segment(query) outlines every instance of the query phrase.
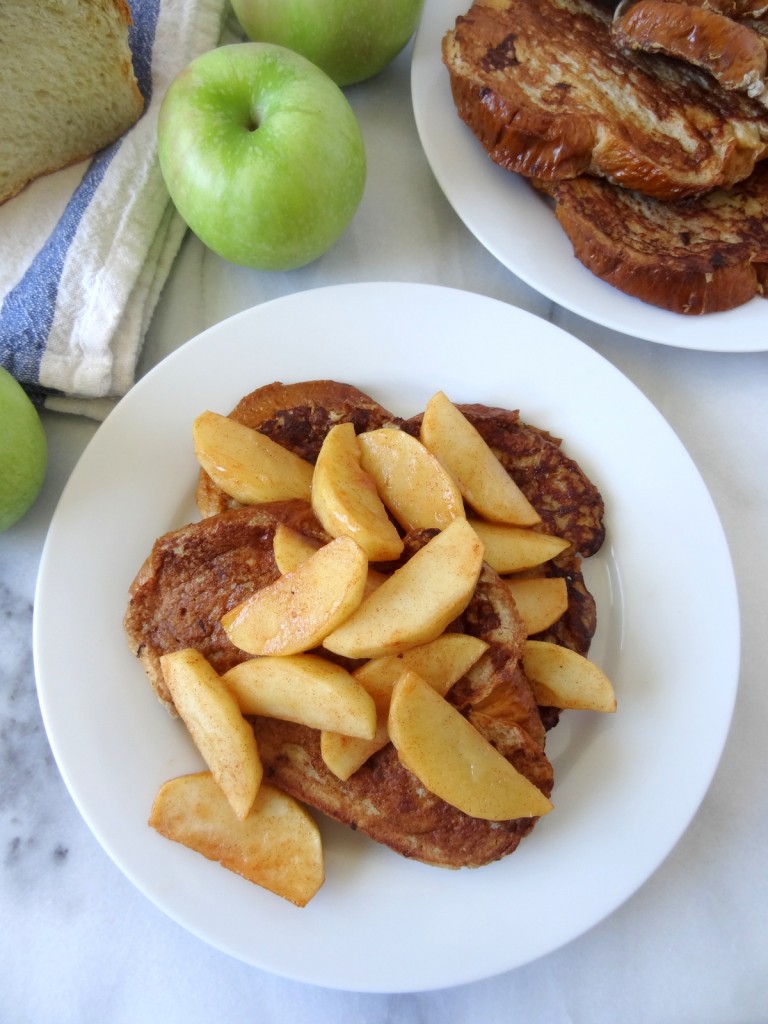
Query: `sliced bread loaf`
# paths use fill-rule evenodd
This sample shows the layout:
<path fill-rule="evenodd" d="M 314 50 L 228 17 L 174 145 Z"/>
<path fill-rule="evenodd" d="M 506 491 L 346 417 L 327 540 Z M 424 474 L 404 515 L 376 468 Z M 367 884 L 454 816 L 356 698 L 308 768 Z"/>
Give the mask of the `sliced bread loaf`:
<path fill-rule="evenodd" d="M 124 0 L 2 0 L 0 7 L 0 203 L 10 198 L 34 179 L 90 156 L 115 140 L 137 121 L 143 110 L 143 100 L 134 72 L 128 34 L 132 16 Z"/>

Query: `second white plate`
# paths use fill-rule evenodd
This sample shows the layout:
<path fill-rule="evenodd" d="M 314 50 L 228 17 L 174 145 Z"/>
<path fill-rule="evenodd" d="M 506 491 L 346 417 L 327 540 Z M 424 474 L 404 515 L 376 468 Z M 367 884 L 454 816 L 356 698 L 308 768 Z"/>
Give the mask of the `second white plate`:
<path fill-rule="evenodd" d="M 546 202 L 525 180 L 495 165 L 458 115 L 451 94 L 448 74 L 441 60 L 441 39 L 458 17 L 469 9 L 472 0 L 426 0 L 412 60 L 412 95 L 415 118 L 422 145 L 436 179 L 453 208 L 476 238 L 506 267 L 527 284 L 560 305 L 589 320 L 625 334 L 674 347 L 725 352 L 765 351 L 768 347 L 768 300 L 758 297 L 736 310 L 696 317 L 678 315 L 633 299 L 594 276 L 574 257 L 572 246 Z"/>

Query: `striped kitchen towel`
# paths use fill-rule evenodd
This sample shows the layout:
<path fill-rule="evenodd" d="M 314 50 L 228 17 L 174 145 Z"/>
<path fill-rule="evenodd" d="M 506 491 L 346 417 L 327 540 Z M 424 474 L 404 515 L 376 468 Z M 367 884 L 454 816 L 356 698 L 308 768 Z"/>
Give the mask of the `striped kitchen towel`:
<path fill-rule="evenodd" d="M 130 39 L 137 79 L 145 99 L 145 111 L 137 124 L 115 143 L 83 163 L 38 179 L 0 208 L 0 364 L 14 375 L 32 396 L 47 406 L 101 418 L 132 385 L 146 328 L 186 228 L 172 206 L 157 161 L 156 131 L 159 107 L 169 82 L 197 55 L 216 46 L 221 36 L 227 0 L 129 0 L 133 18 Z"/>

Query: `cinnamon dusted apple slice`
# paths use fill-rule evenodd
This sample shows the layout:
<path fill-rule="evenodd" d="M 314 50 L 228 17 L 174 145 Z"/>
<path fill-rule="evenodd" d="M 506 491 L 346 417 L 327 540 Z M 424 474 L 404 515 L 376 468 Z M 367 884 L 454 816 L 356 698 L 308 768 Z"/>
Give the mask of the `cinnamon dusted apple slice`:
<path fill-rule="evenodd" d="M 163 676 L 177 711 L 217 783 L 221 788 L 237 817 L 244 819 L 251 809 L 261 782 L 263 773 L 259 752 L 252 728 L 243 716 L 238 704 L 218 674 L 202 654 L 191 648 L 163 655 L 160 660 Z"/>
<path fill-rule="evenodd" d="M 361 452 L 361 465 L 374 481 L 382 501 L 402 527 L 407 530 L 443 528 L 456 517 L 464 515 L 464 506 L 461 494 L 454 480 L 435 456 L 416 438 L 402 430 L 391 428 L 381 428 L 358 435 Z"/>
<path fill-rule="evenodd" d="M 522 662 L 525 673 L 531 684 L 538 703 L 543 706 L 611 713 L 616 711 L 617 703 L 612 683 L 603 671 L 593 662 L 574 651 L 549 642 L 528 640 L 524 646 Z"/>
<path fill-rule="evenodd" d="M 424 412 L 421 427 L 421 440 L 438 459 L 455 480 L 466 502 L 483 518 L 519 526 L 531 526 L 539 523 L 541 518 L 476 429 L 442 391 L 438 391 L 429 401 Z"/>
<path fill-rule="evenodd" d="M 524 622 L 528 636 L 542 632 L 559 620 L 568 608 L 568 593 L 566 581 L 561 577 L 538 577 L 527 579 L 514 579 L 505 580 L 505 584 L 512 595 L 516 606 Z"/>
<path fill-rule="evenodd" d="M 320 656 L 309 653 L 283 657 L 265 657 L 250 659 L 231 668 L 222 677 L 223 682 L 230 688 L 243 714 L 273 717 L 318 729 L 329 730 L 370 741 L 376 731 L 376 705 L 365 687 L 344 668 Z"/>
<path fill-rule="evenodd" d="M 541 816 L 553 809 L 550 800 L 508 761 L 462 714 L 415 673 L 407 672 L 394 685 L 389 716 L 389 734 L 403 765 L 415 775 L 430 792 L 472 817 L 497 821 Z"/>
<path fill-rule="evenodd" d="M 300 907 L 304 907 L 322 886 L 324 879 L 324 861 L 320 833 L 314 819 L 296 800 L 266 782 L 262 783 L 251 811 L 244 820 L 238 819 L 210 773 L 202 772 L 171 779 L 162 786 L 155 800 L 148 824 L 165 837 L 183 845 Z"/>
<path fill-rule="evenodd" d="M 469 521 L 485 545 L 485 561 L 500 574 L 519 572 L 541 565 L 560 554 L 569 547 L 569 542 L 559 537 L 537 531 L 533 529 L 513 526 L 501 523 L 493 523 L 473 518 Z"/>
<path fill-rule="evenodd" d="M 193 442 L 196 456 L 201 466 L 219 488 L 243 505 L 298 498 L 309 501 L 313 471 L 311 464 L 263 434 L 229 417 L 208 411 L 195 418 L 193 426 Z"/>
<path fill-rule="evenodd" d="M 315 514 L 328 534 L 334 537 L 351 536 L 365 552 L 370 561 L 385 561 L 397 558 L 403 551 L 403 542 L 377 492 L 374 481 L 363 469 L 360 462 L 360 451 L 353 423 L 338 423 L 330 429 L 324 440 L 317 459 L 312 480 L 311 501 Z"/>
<path fill-rule="evenodd" d="M 405 670 L 415 671 L 443 696 L 472 666 L 488 648 L 488 644 L 474 636 L 458 633 L 444 633 L 435 640 L 400 654 L 370 660 L 355 670 L 353 676 L 369 693 L 376 707 L 377 723 L 375 735 L 370 741 L 332 731 L 322 731 L 321 736 L 321 754 L 326 765 L 337 777 L 345 781 L 370 757 L 390 741 L 387 722 L 393 685 Z"/>
<path fill-rule="evenodd" d="M 348 537 L 340 537 L 330 542 L 313 554 L 294 571 L 281 576 L 273 583 L 257 591 L 222 617 L 221 624 L 233 644 L 252 655 L 288 655 L 301 653 L 319 645 L 327 635 L 348 618 L 361 602 L 366 585 L 368 564 L 365 554 L 356 542 Z"/>
<path fill-rule="evenodd" d="M 324 646 L 333 653 L 352 658 L 367 658 L 399 653 L 436 638 L 467 605 L 473 593 L 482 567 L 483 545 L 465 518 L 457 518 L 430 540 L 363 601 L 357 609 L 322 641 Z"/>
<path fill-rule="evenodd" d="M 273 550 L 275 561 L 280 572 L 284 574 L 295 570 L 322 546 L 322 542 L 314 538 L 309 537 L 280 522 L 275 529 L 273 540 Z M 369 593 L 386 579 L 386 575 L 368 566 L 365 594 Z"/>

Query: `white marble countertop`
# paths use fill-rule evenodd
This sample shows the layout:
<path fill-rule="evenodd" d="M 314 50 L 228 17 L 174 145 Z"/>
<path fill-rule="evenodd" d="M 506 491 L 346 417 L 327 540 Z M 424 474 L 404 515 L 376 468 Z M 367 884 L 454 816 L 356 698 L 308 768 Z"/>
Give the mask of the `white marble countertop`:
<path fill-rule="evenodd" d="M 230 1021 L 397 1022 L 511 1021 L 758 1024 L 768 1021 L 768 787 L 765 609 L 768 605 L 768 354 L 705 354 L 634 340 L 591 325 L 546 301 L 518 281 L 474 240 L 444 199 L 423 156 L 411 113 L 407 51 L 378 79 L 348 91 L 365 133 L 370 171 L 365 197 L 351 228 L 333 250 L 310 267 L 288 274 L 258 274 L 224 264 L 188 236 L 150 327 L 142 360 L 142 372 L 206 327 L 244 308 L 293 291 L 339 282 L 393 280 L 436 283 L 467 289 L 518 305 L 557 323 L 609 359 L 654 402 L 691 453 L 715 501 L 731 548 L 742 611 L 742 667 L 735 715 L 720 767 L 695 819 L 675 849 L 645 885 L 609 918 L 566 947 L 501 977 L 441 992 L 402 995 L 342 994 L 272 977 L 212 949 L 165 917 L 115 867 L 80 818 L 53 761 L 38 709 L 31 649 L 32 610 L 37 568 L 49 521 L 68 475 L 96 429 L 94 422 L 64 415 L 44 414 L 51 463 L 42 494 L 30 514 L 0 537 L 0 992 L 0 1020 L 3 1024 L 161 1021 L 165 1024 Z"/>

